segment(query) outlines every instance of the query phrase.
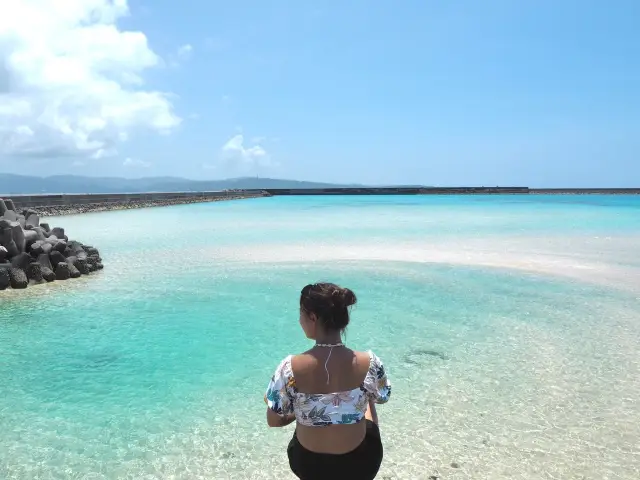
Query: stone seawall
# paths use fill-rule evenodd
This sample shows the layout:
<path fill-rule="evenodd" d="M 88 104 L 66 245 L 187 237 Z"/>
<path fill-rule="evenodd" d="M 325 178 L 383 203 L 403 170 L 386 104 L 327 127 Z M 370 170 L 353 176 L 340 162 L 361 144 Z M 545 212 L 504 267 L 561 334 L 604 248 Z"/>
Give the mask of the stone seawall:
<path fill-rule="evenodd" d="M 640 195 L 640 188 L 549 188 L 545 189 L 530 189 L 530 194 L 545 195 Z"/>
<path fill-rule="evenodd" d="M 264 189 L 268 194 L 274 196 L 324 195 L 524 195 L 535 194 L 596 195 L 640 195 L 640 188 L 571 188 L 537 189 L 526 187 L 482 187 L 361 187 L 302 189 Z"/>
<path fill-rule="evenodd" d="M 471 194 L 525 194 L 529 193 L 528 187 L 338 187 L 334 188 L 296 189 L 264 189 L 267 193 L 274 196 L 291 195 L 403 195 L 448 195 Z"/>
<path fill-rule="evenodd" d="M 154 207 L 195 203 L 200 203 L 263 197 L 270 194 L 260 190 L 242 191 L 229 190 L 216 192 L 166 192 L 115 194 L 58 194 L 5 196 L 2 198 L 11 199 L 18 209 L 34 209 L 39 215 L 48 216 L 68 215 L 104 211 Z"/>

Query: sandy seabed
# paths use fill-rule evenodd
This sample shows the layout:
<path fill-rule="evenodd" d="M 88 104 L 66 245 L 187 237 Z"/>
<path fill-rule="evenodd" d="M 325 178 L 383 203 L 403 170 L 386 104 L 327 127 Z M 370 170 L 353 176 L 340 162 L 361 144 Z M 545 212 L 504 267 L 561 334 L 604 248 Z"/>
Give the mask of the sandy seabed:
<path fill-rule="evenodd" d="M 219 260 L 241 264 L 366 261 L 378 271 L 386 267 L 392 275 L 400 272 L 397 262 L 444 264 L 498 269 L 620 291 L 624 300 L 606 304 L 594 299 L 592 318 L 577 319 L 555 311 L 550 304 L 548 313 L 557 326 L 553 329 L 506 316 L 487 317 L 487 326 L 496 334 L 469 345 L 446 363 L 434 357 L 422 365 L 428 372 L 428 379 L 409 368 L 395 381 L 404 386 L 394 398 L 394 407 L 381 407 L 381 425 L 385 447 L 385 460 L 378 479 L 640 479 L 640 289 L 640 259 L 636 256 L 640 245 L 639 236 L 601 237 L 501 237 L 460 241 L 407 242 L 398 244 L 300 245 L 227 248 L 199 252 Z"/>
<path fill-rule="evenodd" d="M 394 389 L 392 401 L 379 409 L 385 456 L 379 479 L 479 479 L 638 480 L 640 469 L 640 235 L 603 236 L 482 236 L 384 242 L 374 241 L 271 244 L 267 236 L 261 244 L 223 247 L 193 246 L 185 256 L 181 248 L 172 253 L 162 247 L 163 258 L 179 258 L 181 270 L 225 268 L 267 272 L 266 265 L 292 267 L 319 264 L 347 265 L 354 260 L 364 271 L 387 272 L 392 279 L 406 274 L 403 264 L 445 265 L 504 271 L 516 277 L 528 276 L 570 285 L 569 293 L 596 289 L 612 296 L 580 296 L 580 309 L 562 308 L 561 298 L 542 306 L 536 298 L 534 322 L 527 311 L 502 315 L 497 307 L 484 319 L 483 334 L 476 337 L 473 325 L 456 330 L 436 321 L 403 339 L 410 345 L 430 344 L 426 333 L 459 343 L 445 361 L 435 355 L 388 359 Z M 294 478 L 288 467 L 285 449 L 292 429 L 270 430 L 247 422 L 245 412 L 230 410 L 215 416 L 215 402 L 205 400 L 190 430 L 164 430 L 129 446 L 117 455 L 123 460 L 107 472 L 74 470 L 74 478 L 277 479 Z M 107 267 L 116 272 L 121 261 L 134 274 L 145 275 L 146 257 L 114 256 Z M 39 478 L 35 474 L 21 477 L 14 472 L 9 478 Z M 505 285 L 505 297 L 512 293 L 511 285 Z M 421 325 L 422 318 L 406 320 Z M 263 392 L 254 393 L 256 403 Z M 395 345 L 383 345 L 390 352 Z"/>
<path fill-rule="evenodd" d="M 291 263 L 340 261 L 401 262 L 429 263 L 509 269 L 552 276 L 632 291 L 640 291 L 640 258 L 636 255 L 640 246 L 640 236 L 576 238 L 565 237 L 555 238 L 547 236 L 539 238 L 504 237 L 466 240 L 447 240 L 424 242 L 405 242 L 391 244 L 336 244 L 271 246 L 267 243 L 256 247 L 229 247 L 201 252 L 217 259 L 255 263 Z"/>

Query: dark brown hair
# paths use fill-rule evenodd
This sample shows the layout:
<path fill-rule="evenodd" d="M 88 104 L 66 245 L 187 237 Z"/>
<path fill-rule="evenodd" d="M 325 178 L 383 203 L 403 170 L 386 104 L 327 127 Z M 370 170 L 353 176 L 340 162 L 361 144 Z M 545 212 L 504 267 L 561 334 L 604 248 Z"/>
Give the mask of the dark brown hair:
<path fill-rule="evenodd" d="M 315 314 L 326 330 L 344 330 L 347 326 L 349 322 L 349 312 L 348 308 L 358 302 L 353 291 L 347 288 L 343 288 L 333 283 L 317 283 L 305 286 L 301 291 L 300 304 L 301 308 L 306 312 Z"/>

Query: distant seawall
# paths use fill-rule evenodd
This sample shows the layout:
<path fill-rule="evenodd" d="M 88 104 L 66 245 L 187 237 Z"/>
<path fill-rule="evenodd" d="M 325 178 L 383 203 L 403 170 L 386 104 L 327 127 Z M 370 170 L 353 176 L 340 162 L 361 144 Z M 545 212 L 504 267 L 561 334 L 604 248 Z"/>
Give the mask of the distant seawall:
<path fill-rule="evenodd" d="M 640 188 L 569 188 L 537 189 L 526 187 L 370 187 L 355 187 L 343 188 L 337 187 L 335 188 L 300 189 L 265 189 L 264 191 L 272 196 L 323 195 L 508 195 L 549 194 L 556 195 L 560 194 L 573 195 L 585 194 L 628 195 L 640 195 Z"/>
<path fill-rule="evenodd" d="M 370 187 L 355 187 L 343 188 L 338 187 L 334 188 L 300 189 L 265 189 L 264 191 L 273 196 L 322 195 L 516 195 L 539 194 L 565 194 L 569 195 L 588 194 L 629 195 L 640 195 L 640 188 L 571 188 L 537 189 L 526 187 Z"/>
<path fill-rule="evenodd" d="M 52 194 L 0 195 L 1 198 L 12 199 L 18 209 L 34 208 L 44 214 L 52 215 L 96 211 L 208 202 L 248 198 L 277 196 L 330 195 L 490 195 L 565 194 L 569 195 L 590 194 L 605 194 L 640 195 L 640 188 L 622 188 L 618 189 L 600 188 L 570 188 L 534 189 L 527 187 L 348 187 L 344 188 L 337 187 L 333 188 L 293 189 L 233 190 L 192 192 L 109 193 L 103 194 Z"/>
<path fill-rule="evenodd" d="M 228 190 L 213 192 L 166 192 L 132 193 L 84 194 L 40 194 L 18 195 L 0 195 L 3 199 L 11 199 L 19 210 L 31 208 L 44 215 L 58 215 L 110 210 L 114 210 L 183 204 L 221 201 L 269 196 L 266 192 L 259 190 Z"/>
<path fill-rule="evenodd" d="M 568 195 L 640 195 L 640 188 L 548 188 L 544 189 L 530 189 L 529 194 L 540 194 L 557 195 L 559 194 Z"/>
<path fill-rule="evenodd" d="M 529 193 L 529 187 L 349 187 L 345 188 L 337 187 L 335 188 L 297 189 L 264 189 L 267 193 L 274 196 L 291 195 L 433 195 L 437 194 L 444 195 L 473 194 L 525 194 Z"/>

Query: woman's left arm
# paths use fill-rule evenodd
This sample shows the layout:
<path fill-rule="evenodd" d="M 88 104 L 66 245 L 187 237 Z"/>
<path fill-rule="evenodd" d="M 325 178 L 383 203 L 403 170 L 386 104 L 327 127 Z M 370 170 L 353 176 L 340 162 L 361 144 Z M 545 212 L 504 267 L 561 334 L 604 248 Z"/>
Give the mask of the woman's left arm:
<path fill-rule="evenodd" d="M 290 424 L 295 421 L 293 401 L 288 391 L 288 386 L 291 381 L 290 375 L 287 368 L 288 364 L 288 358 L 281 362 L 271 379 L 264 397 L 265 402 L 267 405 L 267 424 L 271 427 L 283 427 Z"/>

